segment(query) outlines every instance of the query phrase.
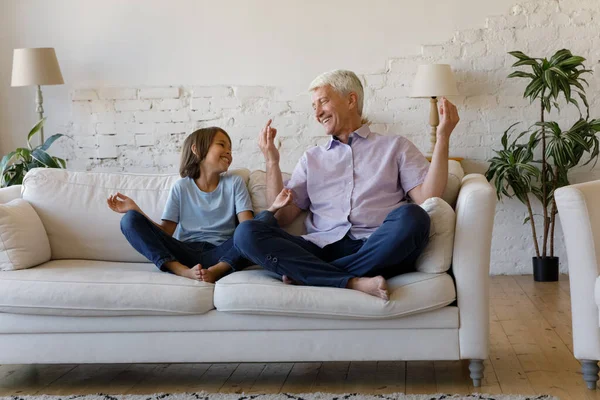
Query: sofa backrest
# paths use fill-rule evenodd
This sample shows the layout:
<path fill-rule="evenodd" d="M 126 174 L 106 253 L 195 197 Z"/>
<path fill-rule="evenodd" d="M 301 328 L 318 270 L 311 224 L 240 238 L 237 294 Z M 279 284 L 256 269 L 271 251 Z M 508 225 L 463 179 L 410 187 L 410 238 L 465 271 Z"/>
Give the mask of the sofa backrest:
<path fill-rule="evenodd" d="M 4 204 L 21 197 L 22 185 L 14 185 L 5 188 L 1 188 L 0 191 L 0 204 Z"/>
<path fill-rule="evenodd" d="M 53 259 L 84 259 L 129 262 L 143 262 L 148 261 L 130 246 L 120 231 L 120 220 L 123 215 L 114 212 L 108 208 L 106 200 L 111 195 L 119 192 L 132 198 L 149 217 L 158 222 L 161 217 L 171 186 L 180 177 L 176 175 L 78 172 L 56 169 L 33 169 L 24 178 L 22 196 L 33 206 L 42 221 L 48 235 Z M 240 169 L 229 172 L 241 175 L 247 184 L 250 170 Z"/>
<path fill-rule="evenodd" d="M 120 230 L 120 220 L 122 215 L 114 212 L 107 207 L 106 199 L 117 191 L 132 198 L 149 217 L 158 222 L 162 214 L 171 186 L 180 176 L 173 174 L 139 174 L 121 173 L 79 172 L 57 169 L 34 169 L 27 173 L 23 183 L 22 197 L 32 205 L 40 217 L 48 235 L 53 259 L 83 259 L 128 262 L 143 262 L 148 261 L 128 244 Z M 228 172 L 242 176 L 248 187 L 255 213 L 268 208 L 266 197 L 266 176 L 264 171 L 257 170 L 251 173 L 246 169 L 236 169 Z M 464 173 L 460 163 L 450 160 L 448 184 L 442 198 L 451 205 L 455 205 Z M 291 225 L 285 228 L 289 233 L 299 235 L 305 233 L 304 221 L 306 216 L 304 211 Z M 290 179 L 290 174 L 282 173 L 284 182 Z"/>
<path fill-rule="evenodd" d="M 266 198 L 266 172 L 261 170 L 251 172 L 248 186 L 253 202 L 253 206 L 256 213 L 269 207 Z M 460 163 L 454 160 L 450 160 L 448 166 L 448 181 L 442 198 L 453 207 L 455 206 L 462 180 L 464 176 L 464 171 Z M 283 172 L 282 177 L 284 183 L 291 178 L 291 174 Z M 299 227 L 292 227 L 291 230 L 297 232 Z M 299 221 L 295 221 L 295 224 Z"/>

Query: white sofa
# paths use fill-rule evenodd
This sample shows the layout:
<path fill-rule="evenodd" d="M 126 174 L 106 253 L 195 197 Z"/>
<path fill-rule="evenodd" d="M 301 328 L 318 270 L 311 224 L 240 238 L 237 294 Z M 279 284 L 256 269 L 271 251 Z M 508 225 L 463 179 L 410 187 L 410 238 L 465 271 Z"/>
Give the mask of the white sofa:
<path fill-rule="evenodd" d="M 120 216 L 107 208 L 105 199 L 117 190 L 134 198 L 150 217 L 159 219 L 170 186 L 178 176 L 75 172 L 61 170 L 39 169 L 28 172 L 23 185 L 0 190 L 0 204 L 22 197 L 32 206 L 43 226 L 41 238 L 32 233 L 23 240 L 24 231 L 0 232 L 0 237 L 31 245 L 30 238 L 37 237 L 34 255 L 44 262 L 32 268 L 0 272 L 0 364 L 44 363 L 281 362 L 394 360 L 450 360 L 469 359 L 471 375 L 475 386 L 479 386 L 483 375 L 483 360 L 488 359 L 489 305 L 489 268 L 492 231 L 496 199 L 493 189 L 481 174 L 464 175 L 459 163 L 450 161 L 449 181 L 444 200 L 455 206 L 456 218 L 450 273 L 413 272 L 389 279 L 390 301 L 385 301 L 353 290 L 284 285 L 276 276 L 259 268 L 233 273 L 220 280 L 216 285 L 198 282 L 161 272 L 129 246 L 119 230 Z M 264 171 L 236 170 L 246 178 L 256 212 L 265 207 Z M 302 228 L 302 216 L 289 228 L 292 232 Z M 211 345 L 189 346 L 201 342 Z"/>
<path fill-rule="evenodd" d="M 570 284 L 574 357 L 581 361 L 583 376 L 589 389 L 595 389 L 599 370 L 597 363 L 600 358 L 600 325 L 599 318 L 600 296 L 600 206 L 600 180 L 591 182 L 571 185 L 556 190 L 555 197 L 565 240 L 567 254 Z"/>

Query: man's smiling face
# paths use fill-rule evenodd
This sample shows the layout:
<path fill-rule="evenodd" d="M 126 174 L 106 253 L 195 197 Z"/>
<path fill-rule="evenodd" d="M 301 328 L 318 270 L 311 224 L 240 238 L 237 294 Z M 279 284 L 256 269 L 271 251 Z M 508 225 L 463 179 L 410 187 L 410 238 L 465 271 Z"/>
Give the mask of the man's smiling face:
<path fill-rule="evenodd" d="M 349 124 L 351 117 L 352 102 L 350 95 L 344 96 L 339 93 L 329 85 L 316 88 L 312 93 L 312 104 L 316 120 L 324 126 L 325 130 L 328 135 L 336 135 L 343 130 L 343 128 Z"/>

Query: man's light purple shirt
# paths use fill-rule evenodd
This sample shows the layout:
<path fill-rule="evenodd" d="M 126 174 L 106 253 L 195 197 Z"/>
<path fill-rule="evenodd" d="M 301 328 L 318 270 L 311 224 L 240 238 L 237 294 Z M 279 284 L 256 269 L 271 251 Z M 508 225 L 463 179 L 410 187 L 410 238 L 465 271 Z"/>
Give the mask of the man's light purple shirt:
<path fill-rule="evenodd" d="M 294 191 L 296 205 L 304 210 L 310 210 L 306 222 L 307 234 L 302 236 L 307 240 L 322 247 L 340 240 L 349 232 L 353 239 L 366 239 L 382 224 L 389 213 L 407 202 L 407 192 L 424 182 L 430 163 L 411 141 L 401 136 L 383 136 L 371 131 L 368 125 L 364 125 L 350 135 L 349 144 L 345 144 L 333 137 L 326 145 L 314 147 L 306 151 L 294 169 L 292 176 L 286 187 Z"/>

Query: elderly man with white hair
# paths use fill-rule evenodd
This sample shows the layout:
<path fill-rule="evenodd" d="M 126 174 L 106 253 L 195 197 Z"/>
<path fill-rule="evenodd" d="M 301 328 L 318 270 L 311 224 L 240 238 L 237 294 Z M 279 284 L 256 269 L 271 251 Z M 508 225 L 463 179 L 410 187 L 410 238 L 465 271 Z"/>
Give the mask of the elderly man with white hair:
<path fill-rule="evenodd" d="M 431 162 L 407 139 L 401 136 L 383 136 L 372 131 L 363 115 L 364 86 L 352 71 L 336 70 L 320 75 L 310 84 L 315 117 L 331 138 L 326 145 L 311 148 L 305 152 L 295 168 L 289 181 L 284 188 L 279 163 L 279 152 L 274 142 L 277 131 L 269 121 L 259 135 L 259 145 L 265 157 L 267 173 L 267 199 L 270 205 L 276 200 L 286 206 L 273 212 L 271 221 L 252 220 L 241 223 L 234 234 L 234 244 L 247 259 L 282 276 L 283 282 L 355 289 L 388 300 L 387 278 L 413 270 L 415 262 L 428 242 L 430 222 L 428 214 L 418 205 L 432 197 L 441 197 L 447 184 L 449 138 L 459 119 L 456 107 L 443 97 L 440 102 L 440 123 L 437 129 L 437 140 Z M 304 210 L 310 211 L 306 220 L 307 235 L 294 236 L 279 228 L 292 222 Z"/>

